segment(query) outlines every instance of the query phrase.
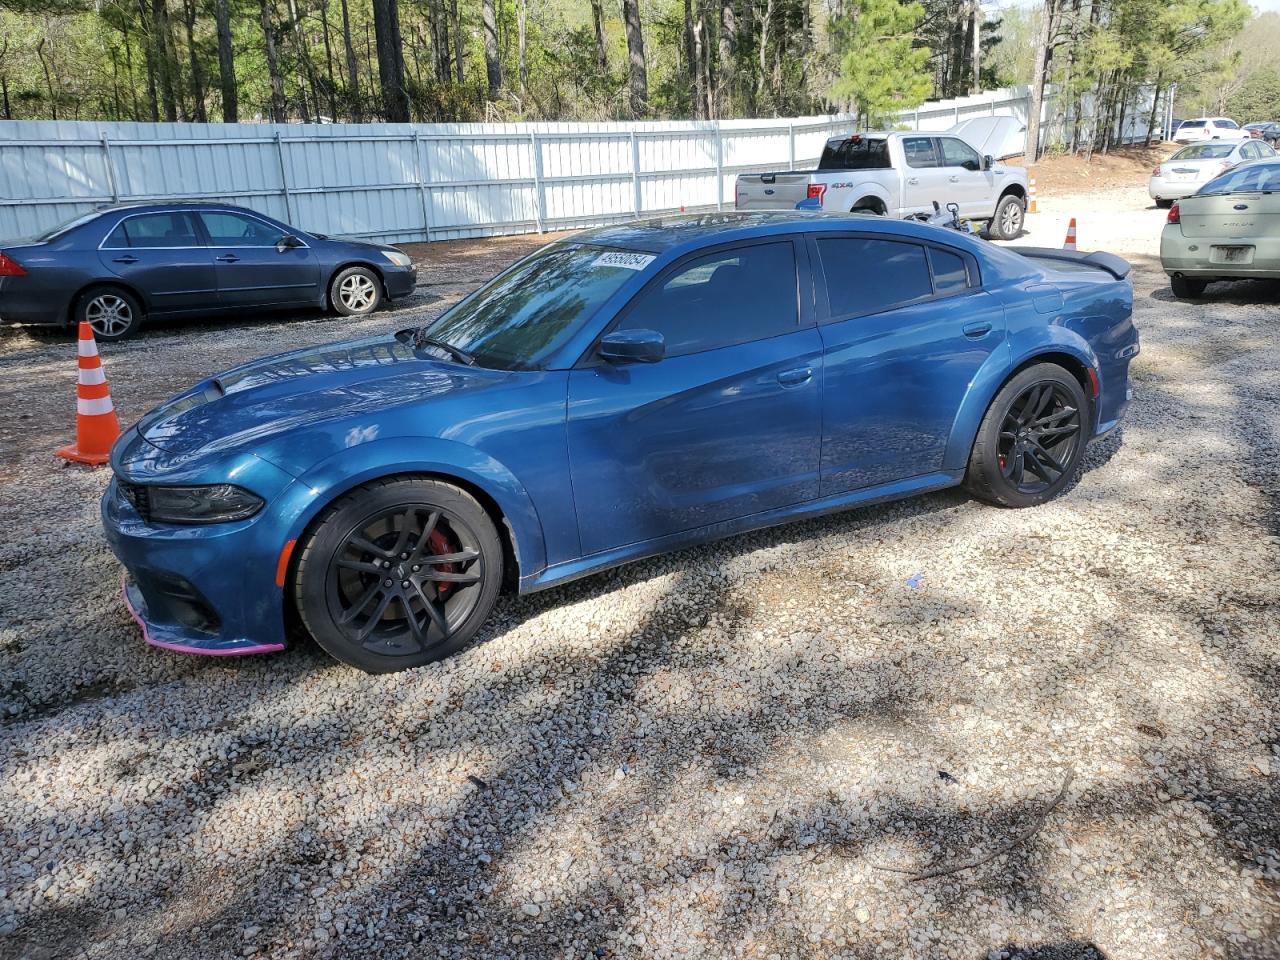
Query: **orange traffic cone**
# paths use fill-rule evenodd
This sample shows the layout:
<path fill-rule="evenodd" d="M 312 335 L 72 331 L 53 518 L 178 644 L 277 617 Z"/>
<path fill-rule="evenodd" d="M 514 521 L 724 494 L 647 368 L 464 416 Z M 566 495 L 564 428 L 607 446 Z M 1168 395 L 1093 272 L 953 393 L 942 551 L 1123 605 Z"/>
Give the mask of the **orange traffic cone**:
<path fill-rule="evenodd" d="M 92 329 L 88 322 L 80 322 L 79 328 L 78 350 L 79 354 L 79 371 L 77 393 L 77 435 L 75 443 L 55 450 L 56 455 L 71 461 L 93 465 L 108 463 L 111 446 L 120 433 L 119 421 L 114 409 Z"/>
<path fill-rule="evenodd" d="M 1063 249 L 1072 250 L 1077 250 L 1077 239 L 1076 220 L 1073 216 L 1069 223 Z"/>

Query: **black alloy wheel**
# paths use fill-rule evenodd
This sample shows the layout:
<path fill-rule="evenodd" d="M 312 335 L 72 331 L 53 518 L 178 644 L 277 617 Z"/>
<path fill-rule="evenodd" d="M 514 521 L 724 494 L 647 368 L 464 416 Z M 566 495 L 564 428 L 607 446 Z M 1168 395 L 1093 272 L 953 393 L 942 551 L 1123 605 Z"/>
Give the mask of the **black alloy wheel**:
<path fill-rule="evenodd" d="M 999 506 L 1022 507 L 1039 505 L 1058 495 L 1074 479 L 1084 455 L 1093 410 L 1081 384 L 1071 373 L 1055 363 L 1040 363 L 1022 370 L 1006 383 L 990 404 L 974 441 L 964 484 L 972 495 Z"/>
<path fill-rule="evenodd" d="M 460 648 L 478 631 L 494 605 L 503 574 L 503 552 L 492 522 L 481 506 L 466 492 L 440 481 L 408 478 L 379 482 L 351 493 L 326 511 L 308 539 L 295 574 L 295 599 L 303 622 L 320 645 L 337 658 L 372 673 L 399 670 L 440 659 Z"/>

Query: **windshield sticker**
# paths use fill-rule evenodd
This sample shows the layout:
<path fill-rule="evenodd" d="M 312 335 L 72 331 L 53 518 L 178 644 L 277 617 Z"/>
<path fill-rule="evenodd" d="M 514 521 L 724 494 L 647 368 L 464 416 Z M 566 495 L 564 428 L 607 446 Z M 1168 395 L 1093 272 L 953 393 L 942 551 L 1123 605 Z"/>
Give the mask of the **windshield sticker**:
<path fill-rule="evenodd" d="M 593 262 L 593 266 L 621 268 L 638 271 L 645 269 L 655 259 L 654 255 L 639 253 L 615 252 L 600 254 Z"/>

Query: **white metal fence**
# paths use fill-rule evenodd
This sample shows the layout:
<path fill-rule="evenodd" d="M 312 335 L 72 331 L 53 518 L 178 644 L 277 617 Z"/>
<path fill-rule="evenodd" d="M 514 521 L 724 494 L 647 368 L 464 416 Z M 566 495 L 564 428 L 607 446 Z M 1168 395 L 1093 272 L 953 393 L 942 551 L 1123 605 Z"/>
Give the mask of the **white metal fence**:
<path fill-rule="evenodd" d="M 827 137 L 854 129 L 850 116 L 827 116 L 776 120 L 640 123 L 352 125 L 171 124 L 70 121 L 0 121 L 0 239 L 30 236 L 109 202 L 199 199 L 241 204 L 311 231 L 391 242 L 495 235 L 587 226 L 680 209 L 698 210 L 731 207 L 737 173 L 813 166 Z M 1026 122 L 1028 88 L 1014 87 L 922 106 L 899 115 L 901 127 L 935 132 L 975 116 L 1013 115 Z M 1045 143 L 1061 142 L 1071 124 L 1048 97 L 1044 113 Z M 1126 140 L 1145 136 L 1145 115 L 1137 110 Z"/>
<path fill-rule="evenodd" d="M 610 124 L 242 125 L 0 121 L 0 238 L 32 235 L 104 203 L 198 199 L 241 204 L 313 232 L 396 241 L 468 237 L 580 227 L 679 209 L 715 209 L 733 205 L 734 177 L 744 171 L 814 165 L 828 136 L 851 129 L 849 118 L 833 116 L 787 120 Z"/>

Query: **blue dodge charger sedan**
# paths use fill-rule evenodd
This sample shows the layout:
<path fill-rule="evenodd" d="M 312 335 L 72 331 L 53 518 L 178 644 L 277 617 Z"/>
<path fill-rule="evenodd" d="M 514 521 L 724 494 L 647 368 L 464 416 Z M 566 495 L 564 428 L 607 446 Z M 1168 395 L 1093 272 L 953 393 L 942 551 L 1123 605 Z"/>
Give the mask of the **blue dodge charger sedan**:
<path fill-rule="evenodd" d="M 112 205 L 71 221 L 32 241 L 0 245 L 0 320 L 62 326 L 88 322 L 100 340 L 120 340 L 137 332 L 145 319 L 239 312 L 267 308 L 330 308 L 342 315 L 362 315 L 374 311 L 383 300 L 407 296 L 415 286 L 416 272 L 408 255 L 392 246 L 342 240 L 306 233 L 251 210 L 220 203 Z"/>
<path fill-rule="evenodd" d="M 151 644 L 194 653 L 238 654 L 282 649 L 293 617 L 332 656 L 368 671 L 392 671 L 434 661 L 460 648 L 485 622 L 501 589 L 535 591 L 644 556 L 783 521 L 961 484 L 979 499 L 1012 508 L 1042 504 L 1071 483 L 1088 442 L 1116 428 L 1129 401 L 1128 367 L 1138 348 L 1127 263 L 1106 253 L 1002 248 L 937 227 L 861 216 L 793 213 L 679 217 L 597 229 L 542 247 L 421 328 L 258 360 L 205 380 L 147 415 L 117 441 L 102 510 L 108 542 L 127 570 L 125 600 Z"/>

